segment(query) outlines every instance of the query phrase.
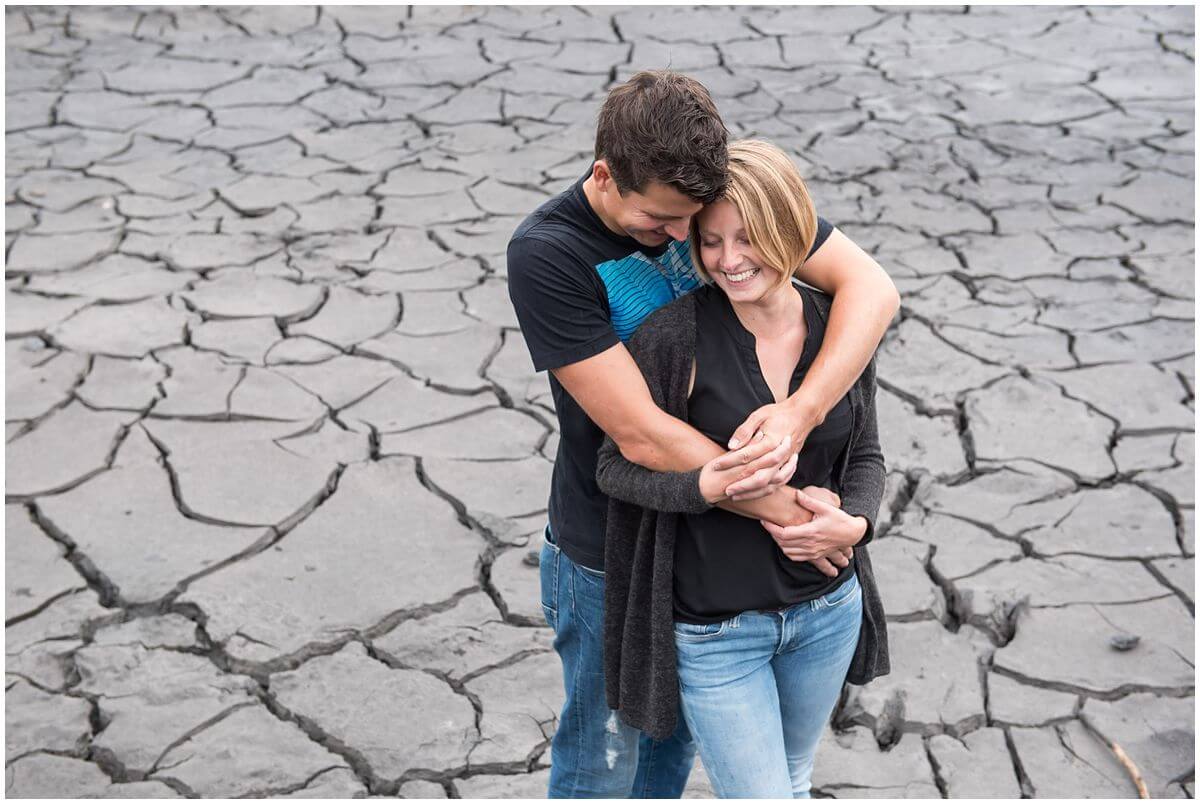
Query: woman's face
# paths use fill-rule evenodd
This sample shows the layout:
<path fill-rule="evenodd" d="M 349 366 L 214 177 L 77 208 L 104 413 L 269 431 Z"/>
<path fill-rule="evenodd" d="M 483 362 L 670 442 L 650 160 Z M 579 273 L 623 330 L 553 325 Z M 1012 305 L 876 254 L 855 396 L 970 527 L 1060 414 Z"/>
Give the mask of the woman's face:
<path fill-rule="evenodd" d="M 779 272 L 767 265 L 751 244 L 737 208 L 729 200 L 721 200 L 705 207 L 698 215 L 699 251 L 705 270 L 732 301 L 752 302 L 758 300 L 778 286 Z"/>

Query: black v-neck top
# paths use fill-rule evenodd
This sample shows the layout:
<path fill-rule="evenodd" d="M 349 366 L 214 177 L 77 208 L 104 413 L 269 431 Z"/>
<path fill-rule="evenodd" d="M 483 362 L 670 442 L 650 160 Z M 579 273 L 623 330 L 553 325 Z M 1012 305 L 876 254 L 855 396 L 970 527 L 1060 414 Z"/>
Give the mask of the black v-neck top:
<path fill-rule="evenodd" d="M 703 514 L 683 514 L 675 547 L 674 572 L 675 620 L 692 623 L 717 623 L 743 611 L 779 609 L 824 595 L 854 574 L 854 559 L 832 579 L 807 562 L 795 562 L 785 556 L 759 522 L 715 507 Z M 688 423 L 719 444 L 726 444 L 736 428 L 755 410 L 775 401 L 759 365 L 754 335 L 744 328 L 722 290 L 709 284 L 693 293 L 696 307 L 696 377 L 688 403 Z M 848 444 L 851 427 L 851 410 L 844 396 L 805 441 L 790 485 L 797 488 L 813 485 L 827 487 L 840 494 L 835 478 L 838 458 Z M 807 333 L 801 355 L 789 383 L 788 396 L 798 389 L 822 344 L 825 325 L 803 286 L 793 282 L 792 288 L 802 296 Z"/>

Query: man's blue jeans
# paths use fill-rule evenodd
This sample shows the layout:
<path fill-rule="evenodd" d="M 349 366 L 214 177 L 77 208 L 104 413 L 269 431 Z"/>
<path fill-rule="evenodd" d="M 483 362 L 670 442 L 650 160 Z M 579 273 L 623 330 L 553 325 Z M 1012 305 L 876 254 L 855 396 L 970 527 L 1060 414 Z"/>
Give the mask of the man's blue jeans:
<path fill-rule="evenodd" d="M 812 768 L 817 746 L 839 695 L 857 644 L 862 618 L 862 590 L 854 575 L 824 596 L 777 611 L 747 611 L 719 623 L 704 625 L 675 622 L 676 649 L 683 711 L 716 794 L 722 798 L 810 798 Z"/>
<path fill-rule="evenodd" d="M 555 634 L 554 647 L 562 662 L 566 699 L 551 746 L 549 798 L 680 798 L 695 758 L 695 747 L 681 712 L 676 733 L 667 741 L 656 741 L 627 725 L 606 705 L 603 669 L 604 574 L 575 563 L 553 543 L 549 527 L 540 557 L 542 609 Z"/>

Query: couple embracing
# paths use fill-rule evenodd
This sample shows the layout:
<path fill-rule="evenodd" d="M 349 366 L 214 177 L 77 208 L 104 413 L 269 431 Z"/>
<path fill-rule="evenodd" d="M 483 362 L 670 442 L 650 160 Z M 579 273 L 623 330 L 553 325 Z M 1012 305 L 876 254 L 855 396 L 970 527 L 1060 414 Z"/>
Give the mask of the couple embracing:
<path fill-rule="evenodd" d="M 536 370 L 548 370 L 560 430 L 541 565 L 542 603 L 563 668 L 566 699 L 551 747 L 550 797 L 679 798 L 697 751 L 720 797 L 808 797 L 816 746 L 845 682 L 862 684 L 889 671 L 885 622 L 867 550 L 885 483 L 876 425 L 873 353 L 899 304 L 895 288 L 876 262 L 817 213 L 792 159 L 771 143 L 754 140 L 732 142 L 705 87 L 678 72 L 641 71 L 609 93 L 598 118 L 594 163 L 575 184 L 537 209 L 516 229 L 508 248 L 509 292 Z"/>

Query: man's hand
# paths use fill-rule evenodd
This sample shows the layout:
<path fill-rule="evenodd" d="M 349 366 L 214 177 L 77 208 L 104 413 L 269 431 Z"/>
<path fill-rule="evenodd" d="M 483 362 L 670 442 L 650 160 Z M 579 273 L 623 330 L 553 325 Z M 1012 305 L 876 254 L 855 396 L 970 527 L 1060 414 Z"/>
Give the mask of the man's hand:
<path fill-rule="evenodd" d="M 792 449 L 790 438 L 786 437 L 777 444 L 759 435 L 743 447 L 718 456 L 704 465 L 700 477 L 700 490 L 706 500 L 712 504 L 727 499 L 738 501 L 752 500 L 767 496 L 790 481 L 797 464 L 797 452 Z"/>
<path fill-rule="evenodd" d="M 846 566 L 849 556 L 846 552 L 866 534 L 867 522 L 863 517 L 852 517 L 835 505 L 817 498 L 806 489 L 796 493 L 797 502 L 811 513 L 811 519 L 806 523 L 784 526 L 762 520 L 763 527 L 771 534 L 784 554 L 794 561 L 812 561 L 827 556 L 840 567 Z"/>
<path fill-rule="evenodd" d="M 763 406 L 753 412 L 735 431 L 728 444 L 729 449 L 736 449 L 756 438 L 781 439 L 789 437 L 794 452 L 798 454 L 811 430 L 821 422 L 803 403 L 802 390 L 798 390 L 796 394 L 782 402 Z"/>

